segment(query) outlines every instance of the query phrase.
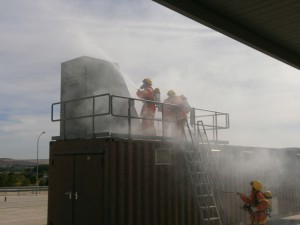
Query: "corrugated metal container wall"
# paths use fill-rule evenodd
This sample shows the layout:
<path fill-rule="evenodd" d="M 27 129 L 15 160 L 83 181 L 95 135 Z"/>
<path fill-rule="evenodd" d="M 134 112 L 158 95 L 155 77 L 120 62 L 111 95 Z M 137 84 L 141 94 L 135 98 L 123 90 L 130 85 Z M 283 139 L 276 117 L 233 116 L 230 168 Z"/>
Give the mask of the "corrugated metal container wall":
<path fill-rule="evenodd" d="M 108 139 L 104 140 L 100 139 L 93 139 L 91 140 L 73 140 L 52 142 L 51 146 L 50 159 L 55 159 L 55 155 L 64 154 L 76 155 L 77 154 L 94 154 L 101 149 L 103 155 L 103 181 L 100 183 L 105 187 L 101 188 L 104 194 L 97 198 L 101 201 L 103 196 L 103 213 L 99 213 L 99 217 L 102 217 L 97 224 L 114 225 L 163 225 L 196 224 L 201 225 L 199 214 L 192 195 L 192 185 L 187 175 L 183 152 L 180 148 L 172 146 L 170 144 L 159 141 L 132 141 Z M 57 214 L 51 211 L 66 209 L 59 209 L 52 204 L 56 187 L 51 181 L 51 177 L 57 176 L 51 170 L 50 165 L 49 181 L 50 179 L 49 192 L 49 216 L 55 219 L 48 218 L 48 224 L 59 225 L 54 222 Z M 76 224 L 76 219 L 72 219 L 74 220 L 68 224 Z M 90 171 L 88 176 L 93 176 L 94 171 Z M 98 176 L 93 179 L 102 179 Z M 85 224 L 96 224 L 95 222 Z"/>
<path fill-rule="evenodd" d="M 109 139 L 91 139 L 59 141 L 51 142 L 50 151 L 48 225 L 67 225 L 71 224 L 82 225 L 98 224 L 111 225 L 196 225 L 200 225 L 200 216 L 192 195 L 193 188 L 187 172 L 183 149 L 178 145 L 173 147 L 171 143 L 159 141 L 146 141 L 138 140 L 132 141 L 107 138 Z M 241 192 L 248 195 L 250 191 L 249 182 L 254 179 L 261 180 L 265 186 L 264 191 L 271 190 L 273 194 L 272 202 L 273 206 L 272 218 L 298 214 L 300 210 L 299 204 L 300 199 L 299 195 L 300 177 L 299 172 L 300 158 L 294 150 L 269 149 L 229 146 L 222 146 L 220 152 L 213 153 L 220 175 L 224 190 L 222 193 L 227 219 L 226 225 L 232 225 L 247 224 L 249 220 L 248 214 L 241 209 L 242 203 L 236 192 Z M 74 196 L 68 196 L 71 192 Z M 70 216 L 72 212 L 77 214 Z M 86 188 L 87 192 L 83 193 Z"/>
<path fill-rule="evenodd" d="M 300 176 L 299 172 L 300 166 L 300 157 L 293 149 L 271 149 L 250 147 L 230 146 L 218 146 L 222 150 L 219 152 L 213 153 L 216 165 L 217 165 L 223 185 L 224 191 L 222 194 L 226 211 L 228 225 L 234 225 L 239 224 L 243 221 L 245 225 L 249 220 L 249 214 L 240 208 L 243 204 L 236 192 L 244 193 L 249 196 L 251 188 L 249 184 L 251 180 L 259 180 L 263 182 L 265 188 L 261 191 L 271 190 L 273 197 L 271 201 L 273 209 L 270 219 L 299 214 L 300 210 L 299 202 L 300 198 L 299 190 L 300 184 Z"/>
<path fill-rule="evenodd" d="M 130 142 L 124 141 L 112 141 L 110 144 L 110 149 L 106 152 L 104 162 L 106 193 L 107 193 L 105 202 L 107 212 L 104 224 L 120 225 L 131 224 L 155 225 L 156 224 L 166 225 L 189 224 L 200 224 L 198 216 L 191 193 L 191 185 L 186 175 L 185 170 L 184 161 L 182 161 L 182 152 L 169 145 L 163 144 L 161 142 L 137 141 Z"/>

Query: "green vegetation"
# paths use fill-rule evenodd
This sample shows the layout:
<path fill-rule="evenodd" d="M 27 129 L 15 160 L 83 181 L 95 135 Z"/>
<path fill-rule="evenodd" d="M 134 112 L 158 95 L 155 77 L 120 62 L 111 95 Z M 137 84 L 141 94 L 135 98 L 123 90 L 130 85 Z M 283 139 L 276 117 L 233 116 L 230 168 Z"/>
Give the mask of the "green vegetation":
<path fill-rule="evenodd" d="M 0 187 L 11 187 L 24 186 L 28 186 L 35 185 L 36 183 L 36 166 L 32 167 L 4 167 L 0 168 Z M 40 187 L 41 186 L 47 186 L 48 184 L 48 179 L 46 175 L 48 174 L 48 165 L 39 165 L 39 178 L 38 178 Z"/>

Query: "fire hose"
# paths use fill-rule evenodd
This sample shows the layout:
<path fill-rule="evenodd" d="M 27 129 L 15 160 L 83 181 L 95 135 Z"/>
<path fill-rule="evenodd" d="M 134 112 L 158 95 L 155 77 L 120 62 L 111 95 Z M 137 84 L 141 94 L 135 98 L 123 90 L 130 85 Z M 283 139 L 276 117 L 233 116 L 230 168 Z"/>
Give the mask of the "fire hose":
<path fill-rule="evenodd" d="M 240 196 L 240 195 L 244 195 L 244 194 L 237 192 L 229 191 L 225 191 L 218 189 L 220 188 L 214 187 L 213 187 L 215 190 L 224 194 L 236 194 Z M 240 208 L 242 209 L 250 214 L 250 215 L 254 213 L 253 212 L 251 205 L 247 204 L 245 204 Z"/>

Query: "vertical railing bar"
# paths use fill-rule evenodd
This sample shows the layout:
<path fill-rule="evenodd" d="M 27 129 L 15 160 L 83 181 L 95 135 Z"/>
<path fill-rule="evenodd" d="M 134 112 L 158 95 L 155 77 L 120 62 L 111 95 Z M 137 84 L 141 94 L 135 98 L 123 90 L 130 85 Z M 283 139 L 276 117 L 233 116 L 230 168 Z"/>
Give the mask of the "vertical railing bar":
<path fill-rule="evenodd" d="M 93 97 L 93 106 L 92 121 L 92 127 L 93 137 L 95 137 L 95 97 Z"/>
<path fill-rule="evenodd" d="M 162 104 L 162 140 L 165 140 L 165 125 L 164 110 L 164 104 Z"/>
<path fill-rule="evenodd" d="M 132 137 L 131 132 L 132 132 L 131 127 L 131 103 L 132 101 L 129 97 L 128 102 L 128 137 L 131 138 Z"/>
<path fill-rule="evenodd" d="M 215 128 L 214 130 L 215 122 L 215 116 L 214 115 L 212 116 L 213 122 L 213 130 L 212 128 L 213 136 L 213 140 L 215 140 Z"/>
<path fill-rule="evenodd" d="M 65 133 L 66 135 L 66 117 L 65 119 L 66 113 L 66 103 L 63 102 L 63 139 L 64 141 L 66 137 Z"/>
<path fill-rule="evenodd" d="M 112 96 L 109 94 L 108 93 L 109 103 L 108 115 L 112 114 L 111 110 L 111 106 L 112 98 L 111 100 Z"/>
<path fill-rule="evenodd" d="M 51 121 L 53 121 L 53 103 L 51 106 Z"/>
<path fill-rule="evenodd" d="M 108 100 L 109 100 L 109 104 L 108 111 L 106 115 L 113 115 L 112 108 L 112 101 L 113 95 L 112 95 L 108 93 L 107 92 Z"/>
<path fill-rule="evenodd" d="M 218 116 L 216 111 L 215 116 L 215 120 L 216 134 L 216 140 L 218 143 L 218 120 L 217 116 Z"/>

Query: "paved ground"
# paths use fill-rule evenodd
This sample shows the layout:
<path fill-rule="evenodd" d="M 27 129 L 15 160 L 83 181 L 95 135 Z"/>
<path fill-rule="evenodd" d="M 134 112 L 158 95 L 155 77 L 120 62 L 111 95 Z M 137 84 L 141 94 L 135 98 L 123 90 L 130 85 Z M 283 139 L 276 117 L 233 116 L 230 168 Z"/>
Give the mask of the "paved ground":
<path fill-rule="evenodd" d="M 0 196 L 0 224 L 3 225 L 47 225 L 47 202 L 48 200 L 47 193 L 42 193 L 37 195 L 32 194 L 20 195 L 21 196 L 16 195 L 12 195 L 6 196 L 6 202 L 5 200 L 5 196 Z"/>
<path fill-rule="evenodd" d="M 300 215 L 294 215 L 296 216 L 292 216 L 279 219 L 273 220 L 268 221 L 267 225 L 300 225 Z"/>
<path fill-rule="evenodd" d="M 47 225 L 47 207 L 48 195 L 46 191 L 37 195 L 31 193 L 24 195 L 11 194 L 5 197 L 0 195 L 0 225 Z M 296 216 L 287 217 L 279 219 L 270 219 L 267 223 L 267 225 L 300 225 L 300 215 L 294 215 Z"/>

